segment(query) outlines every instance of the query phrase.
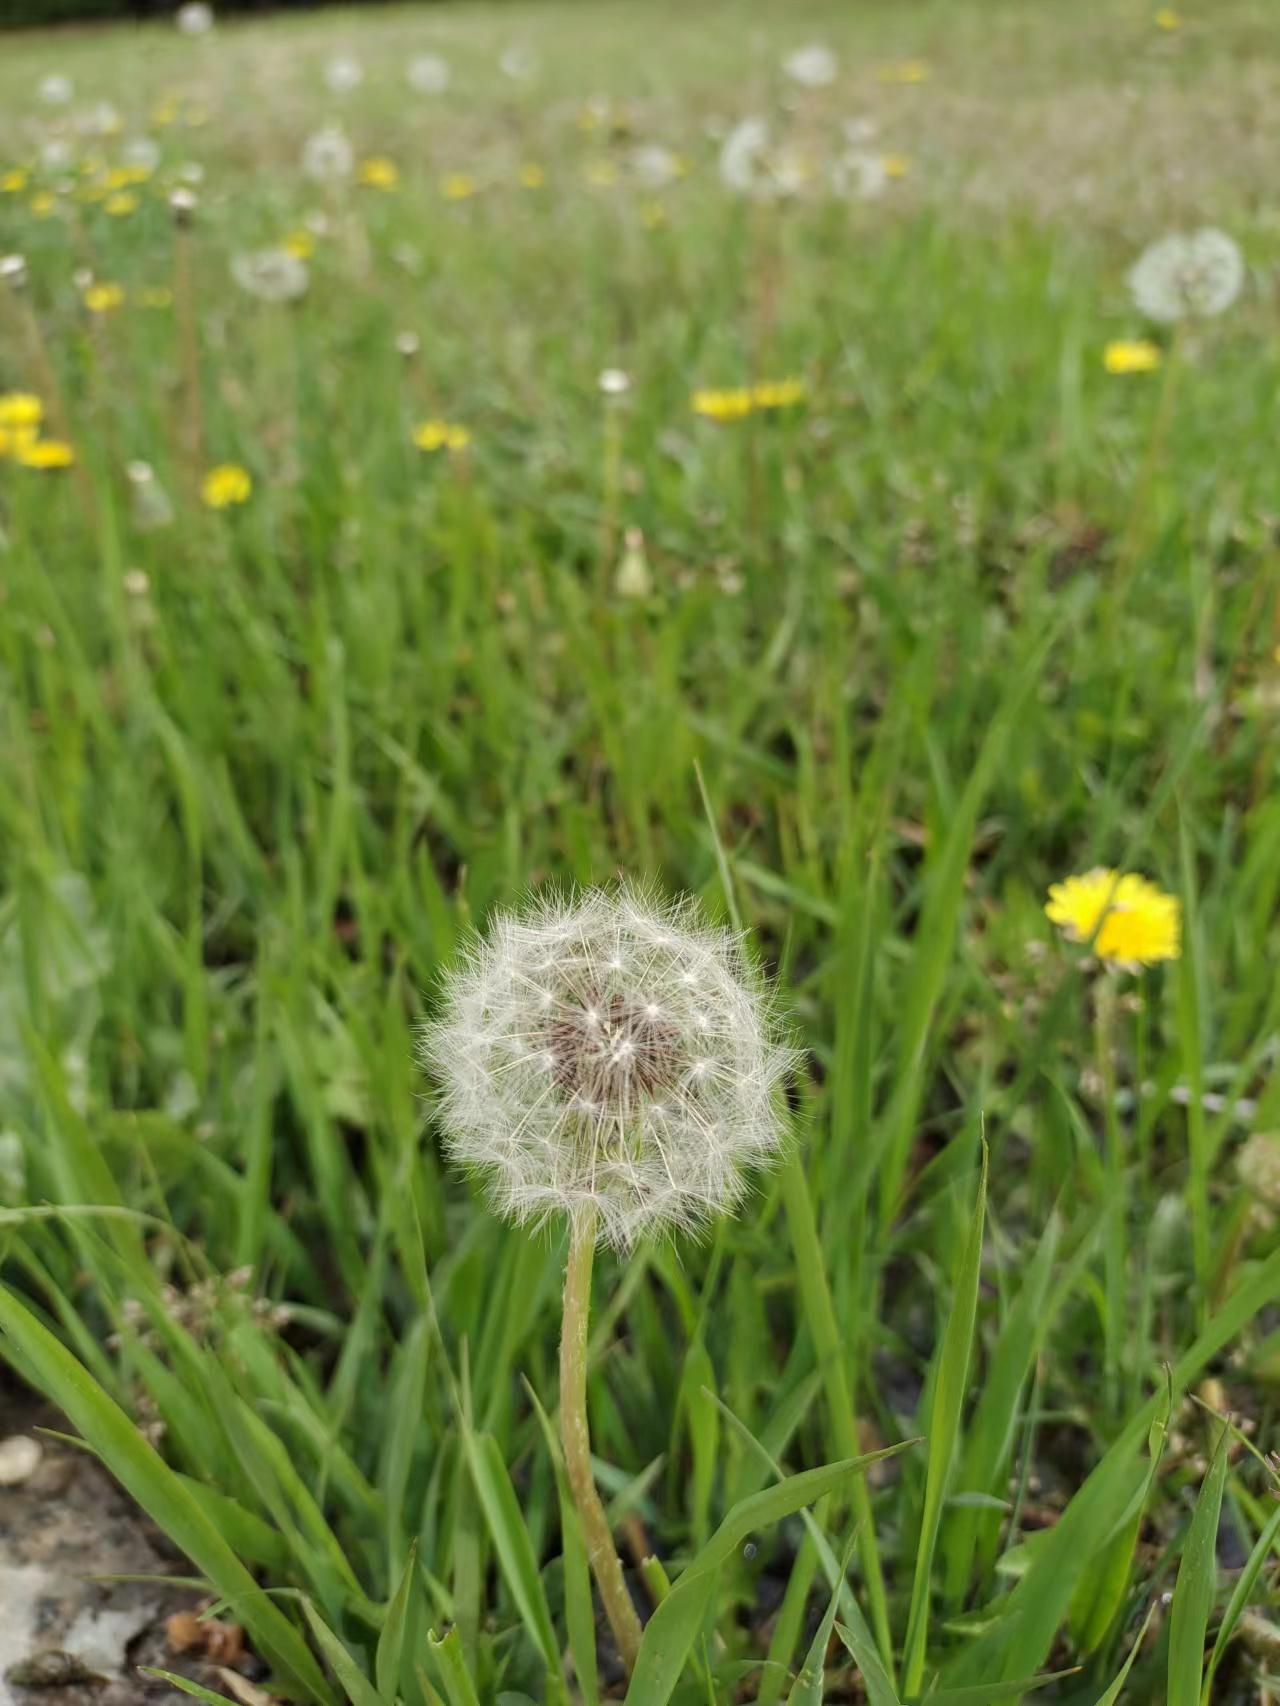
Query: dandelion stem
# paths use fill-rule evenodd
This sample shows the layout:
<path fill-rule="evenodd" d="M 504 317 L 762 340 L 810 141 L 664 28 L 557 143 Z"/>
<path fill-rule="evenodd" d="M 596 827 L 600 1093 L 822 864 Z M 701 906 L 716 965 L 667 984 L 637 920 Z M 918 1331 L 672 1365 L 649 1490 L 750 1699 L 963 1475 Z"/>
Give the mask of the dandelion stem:
<path fill-rule="evenodd" d="M 571 1217 L 570 1245 L 565 1283 L 563 1323 L 560 1351 L 560 1426 L 567 1478 L 582 1525 L 589 1560 L 613 1635 L 628 1670 L 633 1669 L 643 1630 L 625 1582 L 623 1571 L 591 1469 L 586 1396 L 587 1343 L 596 1219 L 593 1210 Z"/>
<path fill-rule="evenodd" d="M 1105 1245 L 1105 1292 L 1107 1305 L 1106 1354 L 1105 1358 L 1107 1387 L 1114 1403 L 1118 1398 L 1122 1372 L 1121 1335 L 1125 1320 L 1125 1246 L 1127 1227 L 1127 1206 L 1121 1121 L 1116 1102 L 1115 1031 L 1116 990 L 1109 974 L 1103 971 L 1096 986 L 1095 1041 L 1103 1107 L 1105 1138 L 1104 1162 L 1107 1197 L 1107 1215 Z"/>

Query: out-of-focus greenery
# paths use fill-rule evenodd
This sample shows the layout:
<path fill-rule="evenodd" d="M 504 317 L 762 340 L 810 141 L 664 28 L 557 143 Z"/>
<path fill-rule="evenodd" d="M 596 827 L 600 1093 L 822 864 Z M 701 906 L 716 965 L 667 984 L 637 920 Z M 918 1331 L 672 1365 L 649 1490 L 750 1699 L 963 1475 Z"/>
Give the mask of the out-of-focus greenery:
<path fill-rule="evenodd" d="M 560 1240 L 511 1232 L 442 1163 L 411 1038 L 467 928 L 537 884 L 629 872 L 740 911 L 809 1051 L 796 1091 L 795 1159 L 703 1247 L 660 1247 L 598 1265 L 591 1397 L 600 1482 L 630 1554 L 656 1553 L 676 1590 L 630 1699 L 820 1699 L 822 1682 L 877 1702 L 1013 1700 L 1033 1673 L 1067 1669 L 1046 1700 L 1195 1700 L 1212 1652 L 1214 1702 L 1257 1698 L 1275 1603 L 1274 1478 L 1190 1393 L 1273 1449 L 1280 1365 L 1275 1207 L 1237 1157 L 1280 1129 L 1280 853 L 1274 164 L 1261 142 L 1280 82 L 1271 7 L 1229 0 L 1159 23 L 1147 5 L 457 6 L 229 23 L 194 41 L 164 28 L 16 38 L 1 57 L 0 253 L 25 255 L 29 284 L 0 296 L 0 391 L 36 394 L 72 468 L 0 467 L 0 1353 L 47 1394 L 191 1557 L 295 1698 L 371 1702 L 596 1697 L 614 1682 L 540 1409 L 554 1413 Z M 1145 872 L 1183 902 L 1183 957 L 1145 972 L 1102 971 L 1043 918 L 1047 883 L 1103 863 Z M 1142 324 L 1123 283 L 1135 254 L 1166 229 L 1214 223 L 1242 244 L 1248 282 L 1227 315 L 1176 334 Z M 847 1476 L 802 1520 L 773 1479 L 922 1437 L 876 1470 L 830 1644 L 819 1625 L 851 1533 Z M 718 175 L 722 136 L 760 112 L 801 163 L 792 198 L 743 200 Z M 305 295 L 272 305 L 234 282 L 234 256 L 283 242 L 308 256 Z M 802 400 L 718 423 L 692 409 L 693 391 L 797 377 Z M 319 185 L 299 166 L 306 137 L 330 122 L 354 144 L 353 181 Z M 779 63 L 814 38 L 838 54 L 836 83 L 803 91 Z M 830 186 L 829 164 L 852 145 L 881 164 L 879 196 Z M 1154 339 L 1155 371 L 1109 374 L 1108 342 Z M 247 470 L 248 498 L 207 508 L 203 482 L 223 463 Z M 448 61 L 448 89 L 415 94 L 405 67 L 427 52 Z M 325 64 L 356 55 L 361 86 L 335 94 Z M 65 104 L 39 98 L 51 73 L 75 85 Z"/>

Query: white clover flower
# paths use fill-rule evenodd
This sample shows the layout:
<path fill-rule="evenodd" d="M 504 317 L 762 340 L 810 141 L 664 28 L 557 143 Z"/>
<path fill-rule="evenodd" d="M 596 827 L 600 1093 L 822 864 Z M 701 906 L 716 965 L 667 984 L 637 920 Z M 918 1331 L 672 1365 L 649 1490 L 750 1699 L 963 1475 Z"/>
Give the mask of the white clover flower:
<path fill-rule="evenodd" d="M 179 31 L 185 35 L 194 37 L 208 35 L 214 26 L 214 9 L 204 0 L 189 0 L 179 7 L 175 15 L 175 22 Z"/>
<path fill-rule="evenodd" d="M 354 149 L 343 131 L 335 126 L 327 126 L 307 137 L 303 147 L 302 166 L 307 175 L 320 182 L 336 182 L 350 178 L 354 170 L 355 162 Z"/>
<path fill-rule="evenodd" d="M 1231 237 L 1211 227 L 1189 234 L 1173 233 L 1147 247 L 1127 276 L 1134 303 L 1145 316 L 1159 322 L 1172 322 L 1187 316 L 1210 317 L 1224 312 L 1239 296 L 1244 280 L 1244 264 L 1240 249 Z"/>
<path fill-rule="evenodd" d="M 71 79 L 62 73 L 50 73 L 43 78 L 38 86 L 38 94 L 41 101 L 50 105 L 62 105 L 71 100 L 74 91 Z"/>
<path fill-rule="evenodd" d="M 326 63 L 323 74 L 326 85 L 332 93 L 341 95 L 350 93 L 362 83 L 364 74 L 363 69 L 359 61 L 350 56 L 340 55 L 332 58 Z"/>
<path fill-rule="evenodd" d="M 794 51 L 783 61 L 783 69 L 790 79 L 803 87 L 810 88 L 826 87 L 835 81 L 838 74 L 838 62 L 833 51 L 821 43 L 811 43 Z"/>
<path fill-rule="evenodd" d="M 266 248 L 236 255 L 231 262 L 232 274 L 237 284 L 248 293 L 265 302 L 276 304 L 296 301 L 306 292 L 309 280 L 309 271 L 304 260 L 284 248 Z"/>
<path fill-rule="evenodd" d="M 450 69 L 448 63 L 436 54 L 426 53 L 417 56 L 409 62 L 406 72 L 407 81 L 416 94 L 433 95 L 442 93 L 448 88 L 450 81 Z"/>
<path fill-rule="evenodd" d="M 745 118 L 729 132 L 720 151 L 719 169 L 722 180 L 732 190 L 764 199 L 794 195 L 806 186 L 812 176 L 809 160 L 797 147 L 786 143 L 775 145 L 768 124 L 762 118 Z"/>
<path fill-rule="evenodd" d="M 697 1228 L 742 1199 L 748 1170 L 776 1158 L 782 1142 L 780 1086 L 795 1057 L 781 1040 L 778 1018 L 737 937 L 708 923 L 692 899 L 672 905 L 628 886 L 539 901 L 525 914 L 500 913 L 446 982 L 442 1012 L 423 1032 L 423 1058 L 438 1079 L 440 1120 L 452 1158 L 485 1177 L 496 1210 L 517 1221 L 543 1222 L 559 1213 L 597 1228 L 600 1238 L 625 1249 L 645 1232 Z"/>

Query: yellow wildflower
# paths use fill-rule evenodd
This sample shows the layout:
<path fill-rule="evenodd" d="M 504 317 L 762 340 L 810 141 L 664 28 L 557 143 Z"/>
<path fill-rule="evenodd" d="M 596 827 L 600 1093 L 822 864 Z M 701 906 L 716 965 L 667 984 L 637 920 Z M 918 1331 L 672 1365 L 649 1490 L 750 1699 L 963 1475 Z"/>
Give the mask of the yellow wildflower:
<path fill-rule="evenodd" d="M 1182 26 L 1182 16 L 1174 9 L 1166 7 L 1156 11 L 1154 15 L 1154 21 L 1157 27 L 1166 31 L 1176 31 Z"/>
<path fill-rule="evenodd" d="M 38 427 L 44 416 L 43 402 L 36 394 L 23 392 L 0 393 L 0 427 L 21 429 Z"/>
<path fill-rule="evenodd" d="M 173 305 L 173 293 L 170 288 L 162 286 L 144 288 L 139 293 L 137 299 L 139 305 L 144 308 L 151 309 L 167 309 Z"/>
<path fill-rule="evenodd" d="M 55 208 L 55 197 L 51 192 L 42 190 L 33 195 L 28 205 L 31 212 L 36 218 L 44 218 L 50 216 Z"/>
<path fill-rule="evenodd" d="M 1141 875 L 1097 868 L 1081 876 L 1073 876 L 1051 886 L 1044 913 L 1073 941 L 1090 945 L 1102 960 L 1119 964 L 1146 965 L 1180 956 L 1181 909 L 1178 897 L 1165 893 Z"/>
<path fill-rule="evenodd" d="M 1118 340 L 1110 342 L 1106 345 L 1103 356 L 1105 370 L 1112 374 L 1128 374 L 1152 371 L 1161 364 L 1161 352 L 1159 346 L 1148 340 Z"/>
<path fill-rule="evenodd" d="M 522 187 L 529 189 L 541 188 L 545 183 L 546 179 L 545 172 L 541 166 L 535 163 L 528 162 L 521 165 L 518 172 L 518 180 Z"/>
<path fill-rule="evenodd" d="M 19 193 L 26 188 L 28 181 L 28 174 L 24 168 L 13 168 L 0 175 L 0 192 L 9 193 Z"/>
<path fill-rule="evenodd" d="M 252 478 L 243 466 L 233 463 L 224 463 L 211 468 L 205 475 L 201 485 L 201 498 L 206 506 L 213 509 L 220 509 L 246 502 L 252 492 Z"/>
<path fill-rule="evenodd" d="M 8 427 L 0 424 L 0 459 L 7 457 L 18 458 L 23 450 L 38 438 L 38 428 L 29 426 Z"/>
<path fill-rule="evenodd" d="M 692 407 L 695 413 L 718 422 L 727 422 L 741 420 L 753 411 L 753 391 L 747 387 L 698 390 L 693 394 Z"/>
<path fill-rule="evenodd" d="M 68 467 L 75 462 L 75 454 L 71 445 L 62 440 L 37 438 L 18 446 L 15 456 L 20 465 L 34 469 L 58 469 Z"/>
<path fill-rule="evenodd" d="M 613 186 L 617 181 L 617 169 L 614 163 L 606 159 L 590 162 L 585 170 L 586 181 L 594 187 L 605 188 Z"/>
<path fill-rule="evenodd" d="M 887 177 L 891 179 L 900 179 L 906 177 L 910 171 L 912 162 L 909 156 L 899 153 L 889 153 L 882 156 L 881 165 Z"/>
<path fill-rule="evenodd" d="M 132 214 L 139 205 L 137 196 L 130 191 L 118 191 L 108 196 L 104 203 L 104 211 L 109 215 L 115 217 L 123 217 Z"/>
<path fill-rule="evenodd" d="M 151 119 L 152 124 L 159 128 L 165 128 L 174 124 L 179 116 L 179 108 L 177 103 L 171 99 L 160 103 L 152 110 Z"/>
<path fill-rule="evenodd" d="M 880 81 L 907 84 L 918 84 L 927 80 L 931 72 L 925 60 L 911 59 L 881 67 L 877 74 Z"/>
<path fill-rule="evenodd" d="M 99 314 L 111 311 L 121 306 L 125 299 L 123 287 L 117 283 L 109 282 L 100 282 L 89 285 L 84 291 L 83 296 L 84 307 L 91 313 Z"/>
<path fill-rule="evenodd" d="M 479 186 L 473 177 L 465 173 L 455 172 L 447 175 L 440 181 L 441 192 L 446 199 L 457 201 L 469 198 L 476 194 Z"/>
<path fill-rule="evenodd" d="M 414 444 L 425 452 L 433 453 L 443 449 L 453 452 L 464 450 L 471 443 L 471 433 L 465 426 L 439 418 L 431 418 L 420 423 L 414 430 L 412 435 Z"/>
<path fill-rule="evenodd" d="M 649 230 L 655 230 L 664 226 L 667 222 L 667 212 L 664 204 L 656 198 L 647 200 L 641 204 L 640 212 L 643 225 Z"/>
<path fill-rule="evenodd" d="M 286 252 L 300 260 L 307 260 L 313 255 L 316 245 L 316 239 L 310 231 L 304 228 L 300 228 L 289 233 L 284 239 L 282 245 Z"/>
<path fill-rule="evenodd" d="M 751 387 L 750 398 L 753 407 L 763 410 L 778 409 L 794 406 L 804 400 L 805 388 L 803 381 L 797 377 L 783 380 L 758 382 Z"/>
<path fill-rule="evenodd" d="M 384 156 L 372 156 L 361 161 L 358 170 L 358 181 L 365 186 L 385 190 L 395 189 L 399 181 L 399 171 L 394 161 Z"/>

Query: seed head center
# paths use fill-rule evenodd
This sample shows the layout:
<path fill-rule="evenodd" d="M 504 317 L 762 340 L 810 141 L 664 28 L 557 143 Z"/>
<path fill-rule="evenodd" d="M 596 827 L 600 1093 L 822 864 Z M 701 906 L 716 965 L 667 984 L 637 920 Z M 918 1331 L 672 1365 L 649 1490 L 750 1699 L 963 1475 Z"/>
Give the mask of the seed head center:
<path fill-rule="evenodd" d="M 542 1040 L 556 1082 L 577 1100 L 607 1118 L 631 1116 L 643 1098 L 677 1087 L 687 1061 L 678 1030 L 656 1003 L 615 992 L 604 997 L 595 993 L 562 1001 Z"/>

